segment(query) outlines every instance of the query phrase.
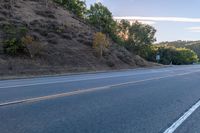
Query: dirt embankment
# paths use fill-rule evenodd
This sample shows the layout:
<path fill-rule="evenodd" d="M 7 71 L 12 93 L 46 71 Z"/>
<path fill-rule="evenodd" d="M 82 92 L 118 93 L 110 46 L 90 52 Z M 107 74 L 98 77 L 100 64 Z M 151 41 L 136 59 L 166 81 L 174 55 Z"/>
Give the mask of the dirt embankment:
<path fill-rule="evenodd" d="M 141 67 L 146 67 L 156 65 L 146 61 L 140 57 L 129 52 L 125 49 L 110 41 L 111 46 L 104 54 L 102 58 L 97 57 L 95 50 L 92 47 L 93 35 L 95 32 L 95 28 L 82 21 L 78 19 L 73 15 L 69 12 L 65 10 L 61 7 L 52 2 L 50 2 L 47 7 L 45 3 L 46 0 L 15 0 L 10 6 L 10 0 L 1 0 L 0 5 L 0 76 L 6 75 L 33 74 L 37 75 L 44 74 L 61 73 L 72 72 L 89 71 L 121 69 Z M 37 56 L 31 57 L 23 55 L 15 56 L 9 56 L 4 53 L 3 48 L 3 40 L 6 33 L 2 30 L 9 25 L 16 28 L 24 27 L 28 30 L 28 34 L 34 38 L 34 43 L 38 46 L 32 48 L 33 52 L 37 47 L 39 50 Z"/>

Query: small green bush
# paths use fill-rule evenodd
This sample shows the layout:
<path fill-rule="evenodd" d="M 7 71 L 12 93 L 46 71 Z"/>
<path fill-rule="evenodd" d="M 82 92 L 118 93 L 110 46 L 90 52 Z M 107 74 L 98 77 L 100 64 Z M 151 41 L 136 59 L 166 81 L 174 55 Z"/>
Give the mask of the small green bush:
<path fill-rule="evenodd" d="M 21 42 L 21 41 L 15 38 L 10 39 L 6 40 L 3 42 L 3 44 L 4 53 L 5 53 L 9 55 L 13 55 L 12 56 L 16 55 L 20 53 L 24 53 L 25 52 L 25 48 Z"/>
<path fill-rule="evenodd" d="M 3 26 L 4 37 L 3 38 L 3 50 L 5 54 L 11 55 L 13 56 L 21 54 L 27 54 L 27 50 L 23 42 L 22 43 L 22 39 L 26 36 L 28 31 L 27 28 L 22 26 L 23 27 L 17 27 L 11 24 L 7 24 Z"/>

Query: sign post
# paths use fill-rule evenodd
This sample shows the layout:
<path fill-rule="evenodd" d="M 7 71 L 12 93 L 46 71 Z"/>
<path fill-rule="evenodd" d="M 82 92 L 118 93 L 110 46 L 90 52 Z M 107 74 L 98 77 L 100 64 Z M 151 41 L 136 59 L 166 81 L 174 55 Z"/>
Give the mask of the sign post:
<path fill-rule="evenodd" d="M 160 55 L 158 54 L 157 53 L 156 58 L 157 63 L 159 63 L 160 59 Z"/>

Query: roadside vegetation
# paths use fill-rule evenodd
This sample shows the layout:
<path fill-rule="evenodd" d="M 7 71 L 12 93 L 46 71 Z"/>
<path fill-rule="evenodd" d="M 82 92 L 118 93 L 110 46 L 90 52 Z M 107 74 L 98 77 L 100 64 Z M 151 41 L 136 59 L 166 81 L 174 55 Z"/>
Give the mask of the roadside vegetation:
<path fill-rule="evenodd" d="M 125 20 L 121 20 L 120 22 L 116 22 L 113 18 L 112 14 L 109 9 L 100 3 L 96 3 L 87 10 L 86 5 L 83 1 L 77 0 L 55 0 L 59 3 L 71 11 L 78 16 L 85 19 L 89 23 L 97 28 L 99 32 L 94 35 L 94 48 L 97 48 L 97 46 L 101 46 L 100 51 L 102 57 L 103 45 L 105 48 L 105 39 L 104 34 L 109 37 L 111 37 L 113 41 L 132 52 L 132 53 L 137 54 L 149 61 L 157 62 L 156 59 L 156 55 L 160 55 L 161 59 L 160 59 L 159 63 L 166 64 L 173 64 L 177 65 L 186 64 L 190 64 L 195 63 L 199 61 L 197 54 L 193 50 L 186 47 L 181 47 L 177 48 L 173 46 L 166 46 L 164 45 L 160 46 L 156 46 L 152 44 L 156 41 L 155 35 L 156 29 L 149 25 L 143 24 L 137 21 L 131 24 Z"/>
<path fill-rule="evenodd" d="M 172 64 L 176 65 L 191 64 L 196 63 L 200 60 L 199 59 L 197 55 L 193 50 L 186 48 L 183 47 L 177 48 L 173 46 L 163 46 L 155 45 L 151 45 L 149 46 L 143 47 L 140 51 L 140 55 L 144 58 L 150 61 L 156 62 L 157 61 L 155 57 L 157 56 L 155 55 L 160 55 L 160 58 L 159 63 L 167 65 Z"/>
<path fill-rule="evenodd" d="M 200 60 L 200 41 L 185 41 L 177 40 L 179 41 L 167 42 L 162 42 L 158 44 L 155 45 L 164 46 L 169 46 L 177 48 L 185 48 L 189 49 L 193 51 L 197 54 L 197 55 Z"/>

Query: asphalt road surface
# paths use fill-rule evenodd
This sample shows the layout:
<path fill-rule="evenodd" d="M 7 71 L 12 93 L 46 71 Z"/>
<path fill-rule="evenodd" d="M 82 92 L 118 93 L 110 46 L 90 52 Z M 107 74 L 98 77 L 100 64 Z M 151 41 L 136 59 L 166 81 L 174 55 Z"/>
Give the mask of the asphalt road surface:
<path fill-rule="evenodd" d="M 200 133 L 200 65 L 191 65 L 189 66 L 177 66 L 160 68 L 128 70 L 111 72 L 106 72 L 90 74 L 72 75 L 68 76 L 46 77 L 28 79 L 8 80 L 4 80 L 0 81 L 0 133 Z"/>

